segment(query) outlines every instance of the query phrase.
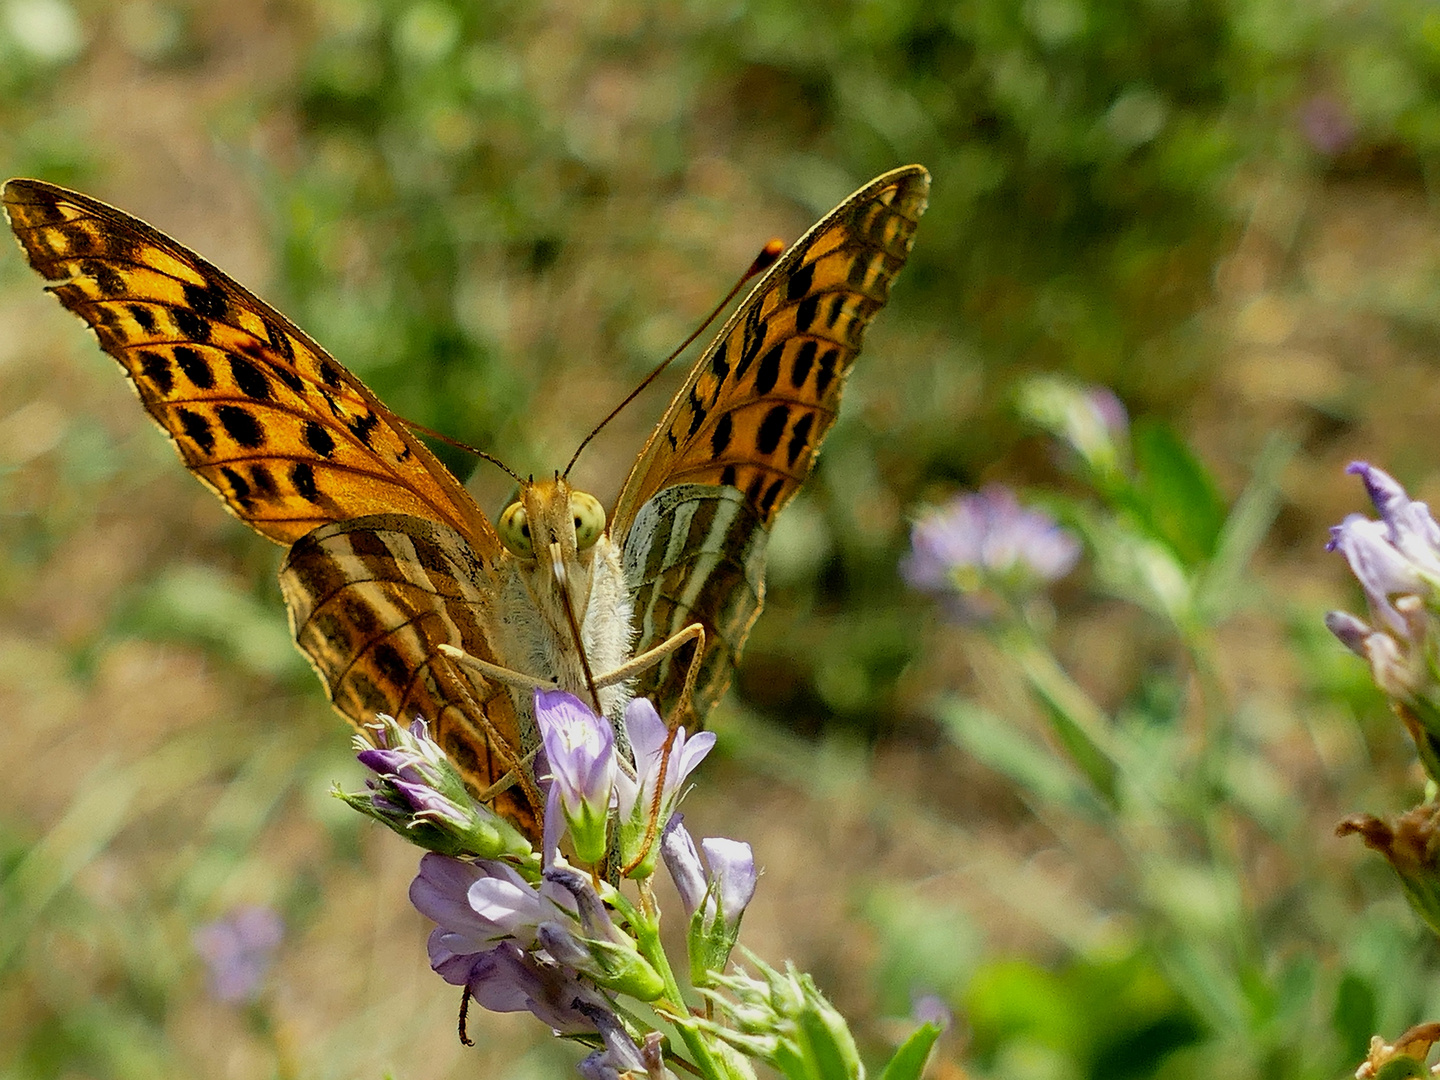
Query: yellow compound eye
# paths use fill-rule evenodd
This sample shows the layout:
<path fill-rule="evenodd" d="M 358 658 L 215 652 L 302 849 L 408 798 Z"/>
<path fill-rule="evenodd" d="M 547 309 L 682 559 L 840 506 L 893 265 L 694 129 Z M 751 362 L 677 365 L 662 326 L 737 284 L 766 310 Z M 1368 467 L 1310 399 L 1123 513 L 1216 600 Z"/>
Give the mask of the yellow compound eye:
<path fill-rule="evenodd" d="M 583 550 L 593 545 L 603 533 L 606 525 L 606 515 L 603 507 L 596 498 L 584 492 L 573 491 L 570 498 L 570 507 L 573 517 L 578 550 Z"/>
<path fill-rule="evenodd" d="M 497 524 L 497 531 L 504 546 L 514 554 L 525 559 L 533 558 L 534 550 L 528 516 L 523 504 L 518 501 L 509 505 L 502 513 Z"/>

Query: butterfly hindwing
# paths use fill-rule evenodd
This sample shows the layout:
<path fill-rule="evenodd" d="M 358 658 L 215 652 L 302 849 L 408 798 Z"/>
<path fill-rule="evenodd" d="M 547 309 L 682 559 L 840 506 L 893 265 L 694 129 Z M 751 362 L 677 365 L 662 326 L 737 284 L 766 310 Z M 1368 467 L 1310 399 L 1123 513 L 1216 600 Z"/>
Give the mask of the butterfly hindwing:
<path fill-rule="evenodd" d="M 704 718 L 724 691 L 748 631 L 763 604 L 766 531 L 758 512 L 736 488 L 682 483 L 664 488 L 642 507 L 623 550 L 625 576 L 632 590 L 634 623 L 643 649 L 696 622 L 705 629 L 705 646 L 692 701 L 695 715 Z M 641 676 L 644 696 L 651 697 L 664 715 L 669 716 L 679 701 L 687 669 L 694 655 L 694 644 L 685 644 Z"/>
<path fill-rule="evenodd" d="M 612 515 L 611 531 L 622 538 L 627 568 L 649 568 L 631 578 L 639 637 L 637 653 L 658 645 L 693 621 L 707 629 L 707 652 L 695 693 L 696 715 L 700 720 L 725 688 L 763 599 L 764 544 L 770 524 L 809 474 L 817 451 L 835 418 L 845 381 L 870 321 L 887 300 L 891 283 L 907 260 L 918 219 L 926 207 L 930 175 L 919 165 L 886 172 L 848 198 L 797 241 L 762 278 L 700 358 L 634 465 Z M 636 692 L 670 706 L 678 700 L 685 671 L 682 656 L 641 676 Z M 723 528 L 725 542 L 746 555 L 697 565 L 684 542 L 666 544 L 659 540 L 685 530 L 692 541 L 713 528 Z M 664 494 L 683 485 L 690 497 L 666 501 Z M 743 604 L 731 593 L 736 587 L 747 592 Z"/>
<path fill-rule="evenodd" d="M 522 747 L 535 744 L 535 733 L 521 733 L 508 693 L 496 683 L 475 684 L 456 663 L 437 650 L 440 643 L 452 644 L 485 661 L 496 660 L 485 626 L 493 621 L 489 571 L 463 536 L 445 524 L 405 515 L 375 515 L 339 522 L 316 529 L 293 545 L 279 574 L 294 637 L 311 662 L 335 707 L 358 724 L 370 723 L 379 711 L 398 718 L 427 717 L 435 738 L 477 794 L 509 775 L 519 781 L 492 804 L 530 835 L 537 835 L 542 803 L 520 761 Z"/>
<path fill-rule="evenodd" d="M 35 180 L 11 180 L 4 187 L 4 205 L 12 228 L 33 268 L 51 283 L 49 290 L 92 328 L 102 348 L 121 363 L 150 415 L 166 430 L 188 468 L 248 524 L 276 542 L 290 543 L 321 524 L 374 513 L 405 513 L 443 521 L 474 536 L 479 549 L 494 550 L 493 532 L 466 491 L 357 379 L 287 319 L 201 257 L 132 216 L 82 194 Z"/>

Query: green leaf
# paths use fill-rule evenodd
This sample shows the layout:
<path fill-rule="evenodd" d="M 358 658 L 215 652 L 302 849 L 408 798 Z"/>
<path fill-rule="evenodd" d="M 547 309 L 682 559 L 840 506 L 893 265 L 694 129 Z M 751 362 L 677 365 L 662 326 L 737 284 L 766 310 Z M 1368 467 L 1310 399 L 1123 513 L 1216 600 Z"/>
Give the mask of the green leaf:
<path fill-rule="evenodd" d="M 857 1050 L 848 1030 L 838 1015 L 831 1010 L 816 1007 L 811 1002 L 798 1015 L 797 1041 L 801 1048 L 807 1075 L 815 1080 L 856 1080 L 862 1073 Z"/>
<path fill-rule="evenodd" d="M 1137 488 L 1141 511 L 1152 534 L 1165 541 L 1188 566 L 1205 562 L 1213 556 L 1226 518 L 1226 506 L 1212 477 L 1175 432 L 1163 422 L 1147 418 L 1136 423 L 1133 442 L 1138 477 Z"/>
<path fill-rule="evenodd" d="M 931 1023 L 925 1023 L 915 1030 L 897 1050 L 880 1074 L 880 1080 L 918 1080 L 928 1059 L 930 1051 L 941 1032 L 941 1028 Z"/>
<path fill-rule="evenodd" d="M 1014 724 L 991 712 L 963 699 L 950 699 L 940 705 L 938 715 L 957 744 L 984 764 L 1008 777 L 1041 805 L 1064 806 L 1090 813 L 1099 810 L 1099 804 L 1089 789 L 1077 781 L 1074 771 L 1060 762 L 1044 742 L 1028 736 Z"/>

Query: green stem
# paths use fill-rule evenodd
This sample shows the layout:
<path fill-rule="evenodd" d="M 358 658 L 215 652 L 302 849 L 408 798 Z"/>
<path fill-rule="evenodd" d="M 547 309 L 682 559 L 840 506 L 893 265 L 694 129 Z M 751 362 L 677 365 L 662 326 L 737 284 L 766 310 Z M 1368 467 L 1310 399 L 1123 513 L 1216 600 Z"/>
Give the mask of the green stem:
<path fill-rule="evenodd" d="M 695 1066 L 710 1080 L 729 1080 L 730 1071 L 723 1068 L 701 1033 L 679 1018 L 689 1016 L 685 997 L 671 966 L 660 939 L 660 913 L 646 880 L 639 883 L 642 901 L 639 910 L 625 900 L 621 909 L 626 914 L 639 952 L 661 976 L 665 986 L 665 1002 L 653 1003 L 661 1007 L 662 1015 L 668 1011 L 667 1018 L 690 1052 Z M 671 1007 L 667 1010 L 662 1007 L 667 1004 Z"/>

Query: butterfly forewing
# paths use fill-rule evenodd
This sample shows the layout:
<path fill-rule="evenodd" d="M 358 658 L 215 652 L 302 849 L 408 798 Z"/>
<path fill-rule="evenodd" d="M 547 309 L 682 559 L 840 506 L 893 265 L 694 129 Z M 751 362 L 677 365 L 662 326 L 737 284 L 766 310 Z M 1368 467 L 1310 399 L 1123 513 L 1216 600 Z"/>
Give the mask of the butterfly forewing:
<path fill-rule="evenodd" d="M 770 524 L 809 474 L 817 451 L 834 420 L 845 381 L 872 318 L 887 301 L 891 282 L 906 262 L 917 223 L 926 206 L 930 176 L 921 166 L 909 166 L 880 176 L 840 204 L 789 249 L 736 310 L 690 374 L 633 467 L 612 515 L 612 530 L 623 539 L 627 569 L 649 567 L 632 578 L 640 651 L 656 646 L 694 621 L 707 627 L 707 654 L 694 693 L 699 719 L 723 691 L 763 600 L 764 545 Z M 639 679 L 637 692 L 671 706 L 678 699 L 685 672 L 682 653 Z M 682 533 L 692 540 L 721 527 L 727 544 L 745 556 L 697 563 L 685 544 L 666 539 Z M 754 602 L 736 603 L 729 580 L 739 566 Z M 688 498 L 666 502 L 663 495 L 678 484 L 690 489 Z M 707 497 L 715 504 L 700 511 Z"/>
<path fill-rule="evenodd" d="M 730 486 L 741 490 L 769 524 L 808 475 L 814 455 L 834 419 L 846 376 L 861 346 L 864 330 L 888 298 L 890 283 L 906 262 L 918 218 L 925 208 L 930 178 L 922 167 L 912 166 L 886 173 L 847 199 L 795 243 L 759 282 L 702 356 L 637 460 L 617 502 L 612 528 L 623 537 L 641 506 L 662 487 L 687 482 Z"/>
<path fill-rule="evenodd" d="M 92 328 L 102 348 L 121 363 L 149 413 L 167 432 L 187 466 L 245 522 L 276 542 L 290 543 L 319 525 L 373 513 L 405 513 L 447 522 L 471 536 L 479 549 L 494 551 L 493 533 L 466 491 L 416 438 L 403 429 L 367 388 L 292 323 L 199 256 L 135 218 L 87 196 L 34 180 L 12 180 L 4 186 L 4 204 L 12 228 L 33 268 L 52 283 L 49 290 Z"/>

